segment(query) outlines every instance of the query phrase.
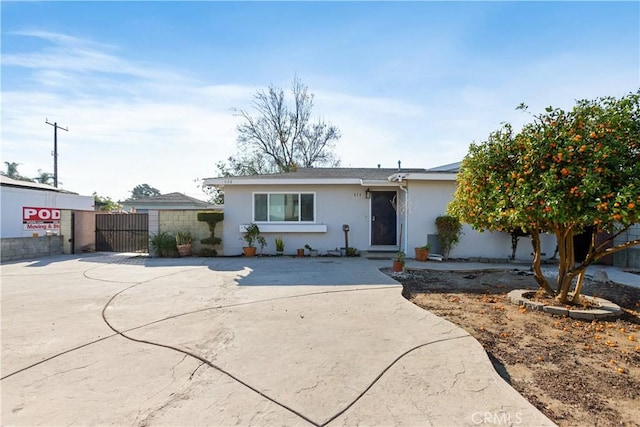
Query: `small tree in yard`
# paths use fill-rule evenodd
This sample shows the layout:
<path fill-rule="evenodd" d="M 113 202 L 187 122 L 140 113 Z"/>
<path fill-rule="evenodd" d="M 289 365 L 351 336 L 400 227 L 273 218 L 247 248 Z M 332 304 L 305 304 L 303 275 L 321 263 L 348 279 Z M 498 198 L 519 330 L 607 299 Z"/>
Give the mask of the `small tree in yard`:
<path fill-rule="evenodd" d="M 578 302 L 586 268 L 600 258 L 640 243 L 638 239 L 609 246 L 614 240 L 640 219 L 640 91 L 617 99 L 612 97 L 578 101 L 570 112 L 550 107 L 516 134 L 508 124 L 490 135 L 487 141 L 471 146 L 458 175 L 458 188 L 447 211 L 479 230 L 509 231 L 518 227 L 531 234 L 534 250 L 533 271 L 539 286 L 563 303 L 569 302 L 571 286 L 575 284 L 572 301 Z M 559 260 L 556 288 L 551 287 L 541 270 L 540 236 L 543 232 L 556 234 Z M 575 263 L 573 236 L 592 229 L 590 246 L 585 260 L 579 264 Z M 604 231 L 612 235 L 607 241 L 596 244 L 596 235 Z"/>
<path fill-rule="evenodd" d="M 444 215 L 436 218 L 435 222 L 438 232 L 438 239 L 440 247 L 443 253 L 444 258 L 448 260 L 451 249 L 459 242 L 460 238 L 462 225 L 456 217 L 448 215 Z"/>
<path fill-rule="evenodd" d="M 222 242 L 221 238 L 215 236 L 215 232 L 216 224 L 224 220 L 224 212 L 199 212 L 197 216 L 198 221 L 205 222 L 208 224 L 209 229 L 210 233 L 210 237 L 204 238 L 199 241 L 204 245 L 209 245 L 212 247 L 203 249 L 203 254 L 210 256 L 217 256 L 217 251 L 214 246 L 218 245 Z"/>

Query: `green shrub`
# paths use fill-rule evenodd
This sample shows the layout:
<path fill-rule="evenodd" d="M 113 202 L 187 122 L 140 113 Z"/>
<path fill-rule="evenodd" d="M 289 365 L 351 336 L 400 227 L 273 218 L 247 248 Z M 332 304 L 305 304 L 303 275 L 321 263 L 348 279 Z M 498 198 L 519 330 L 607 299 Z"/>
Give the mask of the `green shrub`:
<path fill-rule="evenodd" d="M 204 238 L 200 240 L 200 243 L 204 245 L 209 245 L 213 246 L 218 245 L 223 241 L 220 238 L 215 236 L 215 228 L 217 223 L 223 221 L 224 217 L 224 212 L 198 212 L 197 217 L 198 221 L 207 223 L 211 234 L 210 237 Z M 203 255 L 201 256 L 217 256 L 217 251 L 213 248 L 203 248 L 201 252 Z"/>
<path fill-rule="evenodd" d="M 151 239 L 151 245 L 154 250 L 157 257 L 173 257 L 177 256 L 176 237 L 166 232 L 160 232 L 160 233 L 153 235 Z"/>
<path fill-rule="evenodd" d="M 217 256 L 217 252 L 215 249 L 207 247 L 203 248 L 202 248 L 200 252 L 200 256 L 205 257 L 215 257 Z"/>
<path fill-rule="evenodd" d="M 451 250 L 460 240 L 462 224 L 460 222 L 457 218 L 449 215 L 444 215 L 437 217 L 435 221 L 438 232 L 438 237 L 440 248 L 445 259 L 448 259 Z"/>

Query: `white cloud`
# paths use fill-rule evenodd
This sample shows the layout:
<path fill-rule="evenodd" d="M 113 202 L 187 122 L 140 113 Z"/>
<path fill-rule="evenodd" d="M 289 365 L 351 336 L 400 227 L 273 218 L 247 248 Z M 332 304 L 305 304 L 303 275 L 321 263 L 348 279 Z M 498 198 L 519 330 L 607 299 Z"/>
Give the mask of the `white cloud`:
<path fill-rule="evenodd" d="M 21 163 L 20 173 L 34 177 L 39 169 L 52 172 L 53 129 L 44 123 L 45 117 L 70 129 L 59 134 L 59 178 L 67 189 L 84 194 L 97 194 L 123 200 L 135 185 L 146 183 L 165 192 L 179 191 L 195 197 L 204 197 L 192 180 L 215 175 L 215 164 L 235 152 L 235 127 L 239 121 L 231 107 L 250 109 L 254 94 L 263 87 L 205 80 L 165 64 L 153 64 L 127 59 L 118 47 L 54 33 L 31 31 L 18 34 L 46 41 L 46 46 L 34 51 L 3 55 L 3 70 L 18 71 L 37 83 L 2 89 L 2 160 Z M 395 167 L 399 159 L 405 167 L 431 167 L 460 160 L 466 153 L 469 143 L 483 139 L 502 122 L 512 122 L 516 126 L 528 120 L 528 115 L 513 110 L 522 101 L 535 113 L 549 104 L 570 109 L 575 98 L 591 98 L 604 95 L 621 95 L 638 87 L 638 58 L 617 61 L 614 68 L 609 60 L 594 64 L 592 59 L 568 53 L 558 53 L 526 62 L 494 64 L 475 59 L 473 69 L 456 70 L 458 84 L 434 88 L 426 94 L 417 88 L 416 93 L 384 97 L 334 89 L 350 85 L 328 74 L 319 86 L 308 88 L 316 95 L 314 115 L 338 126 L 343 135 L 336 149 L 344 166 L 363 167 Z M 446 71 L 434 67 L 430 72 L 444 76 Z"/>
<path fill-rule="evenodd" d="M 210 176 L 215 172 L 214 164 L 230 155 L 234 148 L 236 118 L 231 114 L 229 102 L 245 98 L 249 90 L 240 86 L 205 86 L 174 71 L 157 66 L 148 67 L 96 50 L 107 47 L 60 34 L 31 32 L 22 34 L 44 38 L 57 44 L 56 50 L 3 56 L 3 65 L 33 70 L 40 83 L 27 90 L 4 91 L 2 124 L 3 160 L 21 162 L 19 170 L 25 176 L 35 176 L 38 169 L 53 171 L 53 130 L 43 122 L 47 118 L 69 128 L 69 132 L 58 131 L 59 179 L 67 189 L 84 194 L 97 193 L 119 199 L 126 198 L 135 184 L 148 183 L 164 192 L 177 191 L 203 197 L 193 181 L 197 177 Z"/>

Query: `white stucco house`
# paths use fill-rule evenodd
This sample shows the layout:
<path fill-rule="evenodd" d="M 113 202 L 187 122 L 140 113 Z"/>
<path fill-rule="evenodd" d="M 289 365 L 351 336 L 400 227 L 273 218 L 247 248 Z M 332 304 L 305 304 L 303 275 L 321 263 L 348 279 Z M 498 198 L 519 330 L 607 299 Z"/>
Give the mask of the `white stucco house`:
<path fill-rule="evenodd" d="M 338 168 L 301 168 L 294 172 L 266 175 L 213 178 L 205 179 L 204 184 L 225 190 L 225 221 L 223 233 L 224 255 L 240 255 L 244 241 L 240 240 L 245 225 L 254 222 L 258 225 L 268 244 L 262 253 L 275 254 L 274 237 L 282 237 L 285 244 L 285 253 L 294 254 L 297 249 L 308 245 L 322 253 L 346 246 L 343 225 L 349 225 L 348 245 L 362 251 L 391 251 L 404 250 L 410 258 L 414 255 L 414 248 L 430 242 L 433 252 L 438 250 L 435 218 L 444 214 L 457 186 L 456 177 L 460 164 L 456 163 L 430 169 Z M 450 252 L 452 258 L 507 258 L 511 253 L 511 236 L 507 233 L 478 233 L 465 224 L 460 243 Z M 532 260 L 531 239 L 521 238 L 516 259 Z M 544 235 L 542 239 L 542 250 L 550 257 L 555 250 L 555 237 Z"/>

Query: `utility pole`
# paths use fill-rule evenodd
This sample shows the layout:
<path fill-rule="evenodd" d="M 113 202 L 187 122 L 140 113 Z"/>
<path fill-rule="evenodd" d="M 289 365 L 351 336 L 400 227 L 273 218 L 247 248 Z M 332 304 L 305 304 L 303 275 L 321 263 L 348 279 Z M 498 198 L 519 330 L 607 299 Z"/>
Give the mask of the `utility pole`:
<path fill-rule="evenodd" d="M 65 131 L 68 131 L 68 128 L 64 128 L 58 125 L 57 122 L 52 123 L 48 122 L 48 117 L 45 122 L 45 123 L 54 127 L 54 150 L 52 154 L 54 158 L 54 187 L 58 188 L 58 182 L 57 159 L 58 155 L 57 150 L 57 129 L 59 128 Z"/>

